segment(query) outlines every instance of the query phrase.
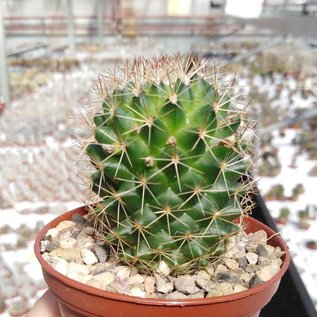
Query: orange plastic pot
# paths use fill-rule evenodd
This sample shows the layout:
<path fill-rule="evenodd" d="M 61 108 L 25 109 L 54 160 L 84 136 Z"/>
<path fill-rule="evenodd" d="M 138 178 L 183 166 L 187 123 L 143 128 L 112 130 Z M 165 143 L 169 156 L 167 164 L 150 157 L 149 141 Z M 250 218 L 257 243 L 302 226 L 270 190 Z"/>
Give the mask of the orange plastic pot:
<path fill-rule="evenodd" d="M 196 316 L 213 317 L 254 317 L 259 316 L 260 311 L 271 299 L 278 287 L 281 279 L 288 267 L 290 259 L 288 249 L 284 241 L 269 228 L 260 222 L 250 217 L 247 220 L 247 232 L 253 232 L 261 229 L 266 231 L 269 237 L 272 236 L 270 240 L 270 244 L 276 246 L 280 246 L 285 253 L 281 270 L 270 280 L 251 289 L 235 294 L 210 298 L 173 300 L 161 299 L 147 299 L 136 297 L 105 291 L 80 283 L 65 276 L 59 273 L 49 266 L 44 260 L 40 251 L 40 242 L 44 237 L 48 229 L 55 227 L 58 223 L 64 220 L 70 219 L 72 215 L 76 213 L 85 214 L 85 207 L 80 207 L 64 214 L 56 218 L 44 227 L 40 232 L 35 241 L 35 253 L 42 267 L 44 277 L 49 287 L 58 299 L 62 317 L 80 317 L 85 316 L 94 317 L 98 316 L 109 317 L 192 317 Z"/>

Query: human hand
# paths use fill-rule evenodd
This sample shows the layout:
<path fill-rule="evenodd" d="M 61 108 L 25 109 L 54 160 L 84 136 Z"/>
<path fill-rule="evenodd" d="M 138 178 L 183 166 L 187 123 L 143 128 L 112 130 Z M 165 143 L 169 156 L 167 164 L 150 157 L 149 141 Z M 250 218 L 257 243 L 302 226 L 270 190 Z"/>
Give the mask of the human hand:
<path fill-rule="evenodd" d="M 57 299 L 55 295 L 49 290 L 47 290 L 43 295 L 36 303 L 31 310 L 27 313 L 25 317 L 44 317 L 42 316 L 49 317 L 61 317 L 60 313 Z"/>

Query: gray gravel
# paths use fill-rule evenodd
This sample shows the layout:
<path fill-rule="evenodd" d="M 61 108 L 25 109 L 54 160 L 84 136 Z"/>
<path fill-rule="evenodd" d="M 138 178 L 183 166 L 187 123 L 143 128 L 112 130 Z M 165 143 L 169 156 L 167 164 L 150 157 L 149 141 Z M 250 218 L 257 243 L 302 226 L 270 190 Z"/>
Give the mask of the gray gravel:
<path fill-rule="evenodd" d="M 285 253 L 278 247 L 273 247 L 267 244 L 267 234 L 262 230 L 249 234 L 243 231 L 236 235 L 229 238 L 227 246 L 227 252 L 217 262 L 211 263 L 205 268 L 191 274 L 176 276 L 171 275 L 171 270 L 165 261 L 161 261 L 154 276 L 141 273 L 125 264 L 116 262 L 107 248 L 99 245 L 93 235 L 94 229 L 89 226 L 83 217 L 76 215 L 71 220 L 63 221 L 55 228 L 49 230 L 41 245 L 43 257 L 54 269 L 70 278 L 100 289 L 145 298 L 164 298 L 173 299 L 190 298 L 211 297 L 236 293 L 256 286 L 272 278 L 279 270 L 282 263 L 281 257 Z"/>

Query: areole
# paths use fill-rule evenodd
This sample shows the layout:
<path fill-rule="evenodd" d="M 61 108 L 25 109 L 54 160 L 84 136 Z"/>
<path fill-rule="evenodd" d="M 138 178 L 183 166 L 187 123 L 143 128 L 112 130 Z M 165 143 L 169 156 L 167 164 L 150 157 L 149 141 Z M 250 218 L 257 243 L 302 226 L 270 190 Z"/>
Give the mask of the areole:
<path fill-rule="evenodd" d="M 210 298 L 173 300 L 161 299 L 148 299 L 136 297 L 105 291 L 80 283 L 61 274 L 49 266 L 43 258 L 40 251 L 40 243 L 49 229 L 54 227 L 59 223 L 64 220 L 70 219 L 73 214 L 78 213 L 82 215 L 86 213 L 84 206 L 65 213 L 56 218 L 45 226 L 40 232 L 36 239 L 34 247 L 35 254 L 41 265 L 44 277 L 49 287 L 58 299 L 62 317 L 80 317 L 84 316 L 93 317 L 99 316 L 110 317 L 120 316 L 125 317 L 191 317 L 195 316 L 216 317 L 254 317 L 259 316 L 260 311 L 270 300 L 278 288 L 281 279 L 289 266 L 290 256 L 285 242 L 271 229 L 260 222 L 250 217 L 246 218 L 247 232 L 253 232 L 259 230 L 265 230 L 270 238 L 270 244 L 274 246 L 280 246 L 285 253 L 282 266 L 279 272 L 270 280 L 262 284 L 248 290 L 235 294 Z"/>

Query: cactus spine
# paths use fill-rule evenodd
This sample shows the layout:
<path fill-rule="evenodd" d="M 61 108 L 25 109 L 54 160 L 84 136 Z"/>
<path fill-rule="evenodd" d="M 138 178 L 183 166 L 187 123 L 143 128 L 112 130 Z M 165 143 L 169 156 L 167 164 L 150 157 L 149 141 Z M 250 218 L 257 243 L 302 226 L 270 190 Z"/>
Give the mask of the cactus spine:
<path fill-rule="evenodd" d="M 249 148 L 251 143 L 250 124 L 247 118 L 247 107 L 238 103 L 238 97 L 234 92 L 233 81 L 221 82 L 221 75 L 216 68 L 192 55 L 185 57 L 178 55 L 146 59 L 136 59 L 111 73 L 99 77 L 94 88 L 94 103 L 99 104 L 99 109 L 94 114 L 90 124 L 92 135 L 82 143 L 95 171 L 89 176 L 93 197 L 89 210 L 89 217 L 96 227 L 99 239 L 110 246 L 112 251 L 120 260 L 150 272 L 154 271 L 160 261 L 165 261 L 175 273 L 187 272 L 206 265 L 224 252 L 227 237 L 241 230 L 241 222 L 232 222 L 237 218 L 241 220 L 252 208 L 250 196 L 253 186 L 249 179 L 253 161 Z"/>

